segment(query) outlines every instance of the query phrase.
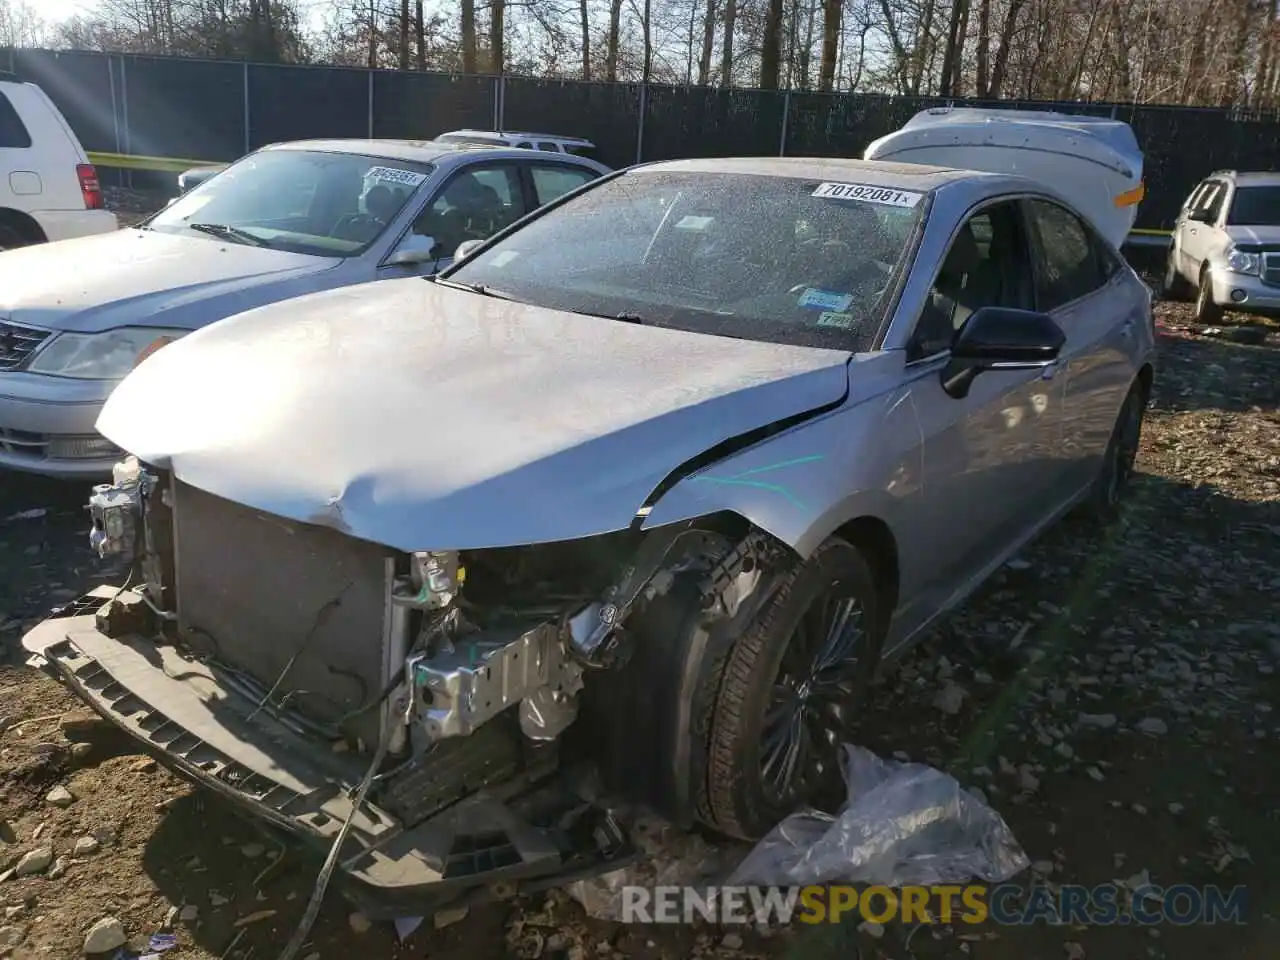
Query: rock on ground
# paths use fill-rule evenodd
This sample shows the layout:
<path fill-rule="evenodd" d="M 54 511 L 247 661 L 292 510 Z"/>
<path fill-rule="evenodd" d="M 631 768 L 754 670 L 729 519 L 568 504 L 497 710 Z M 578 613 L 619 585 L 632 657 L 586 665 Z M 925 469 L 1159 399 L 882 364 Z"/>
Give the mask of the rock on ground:
<path fill-rule="evenodd" d="M 123 926 L 120 920 L 114 917 L 104 917 L 95 923 L 84 939 L 83 952 L 88 955 L 102 954 L 117 949 L 125 944 L 127 939 Z"/>

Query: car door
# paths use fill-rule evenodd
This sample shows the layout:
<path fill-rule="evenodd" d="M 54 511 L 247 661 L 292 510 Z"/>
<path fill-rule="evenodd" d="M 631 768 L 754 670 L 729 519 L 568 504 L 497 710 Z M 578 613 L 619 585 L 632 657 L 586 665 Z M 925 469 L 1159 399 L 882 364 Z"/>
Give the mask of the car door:
<path fill-rule="evenodd" d="M 1026 200 L 1026 216 L 1032 240 L 1037 309 L 1052 315 L 1067 337 L 1060 356 L 1062 396 L 1061 443 L 1055 448 L 1052 489 L 1059 504 L 1073 496 L 1096 476 L 1121 404 L 1137 372 L 1131 352 L 1140 324 L 1145 323 L 1146 298 L 1138 284 L 1127 282 L 1119 259 L 1083 219 L 1065 207 L 1048 199 Z"/>
<path fill-rule="evenodd" d="M 421 210 L 379 269 L 379 276 L 427 275 L 443 269 L 450 263 L 459 244 L 470 239 L 486 239 L 527 213 L 529 207 L 522 184 L 519 164 L 510 161 L 498 162 L 481 162 L 468 164 L 453 173 L 424 202 Z M 423 248 L 434 241 L 436 258 L 407 268 L 390 262 L 398 251 Z"/>
<path fill-rule="evenodd" d="M 927 561 L 912 588 L 925 612 L 946 606 L 1013 548 L 1045 511 L 1041 490 L 1048 456 L 1058 436 L 1059 396 L 1056 383 L 1041 371 L 992 370 L 977 376 L 967 396 L 955 398 L 944 391 L 941 383 L 952 340 L 969 316 L 985 305 L 1029 310 L 1035 305 L 1029 245 L 1019 200 L 1009 199 L 989 203 L 972 212 L 954 234 L 912 337 L 906 373 L 921 430 L 923 491 L 911 537 Z"/>
<path fill-rule="evenodd" d="M 1215 225 L 1222 211 L 1227 193 L 1227 186 L 1223 181 L 1213 180 L 1196 200 L 1195 206 L 1188 210 L 1180 232 L 1181 242 L 1182 270 L 1184 275 L 1194 283 L 1198 278 L 1202 263 L 1209 254 L 1214 241 Z"/>
<path fill-rule="evenodd" d="M 599 174 L 588 168 L 568 163 L 543 160 L 528 163 L 529 184 L 532 194 L 530 201 L 533 206 L 538 207 L 546 204 L 598 178 Z"/>

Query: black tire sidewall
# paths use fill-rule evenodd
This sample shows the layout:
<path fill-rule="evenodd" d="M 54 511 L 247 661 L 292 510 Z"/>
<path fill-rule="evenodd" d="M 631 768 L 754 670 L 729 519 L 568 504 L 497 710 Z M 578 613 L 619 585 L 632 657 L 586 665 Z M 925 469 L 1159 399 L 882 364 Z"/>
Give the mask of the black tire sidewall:
<path fill-rule="evenodd" d="M 1162 293 L 1165 298 L 1173 300 L 1179 299 L 1183 293 L 1183 286 L 1180 275 L 1176 269 L 1175 254 L 1172 247 L 1166 259 Z"/>
<path fill-rule="evenodd" d="M 11 226 L 4 224 L 0 224 L 0 252 L 32 245 L 32 241 Z"/>
<path fill-rule="evenodd" d="M 789 641 L 803 614 L 823 591 L 837 584 L 847 584 L 861 604 L 868 633 L 863 645 L 853 701 L 855 709 L 875 671 L 883 643 L 882 614 L 871 569 L 861 551 L 845 541 L 832 538 L 826 541 L 807 559 L 786 573 L 776 593 L 734 644 L 728 656 L 711 723 L 708 757 L 708 807 L 716 822 L 710 826 L 744 840 L 757 840 L 792 810 L 781 809 L 766 796 L 761 776 L 760 755 L 762 726 L 779 669 Z"/>
<path fill-rule="evenodd" d="M 1201 276 L 1196 292 L 1195 313 L 1197 321 L 1206 324 L 1214 324 L 1220 321 L 1222 316 L 1222 309 L 1213 301 L 1211 277 L 1205 271 Z"/>
<path fill-rule="evenodd" d="M 1135 381 L 1128 392 L 1117 416 L 1110 439 L 1105 452 L 1102 467 L 1086 506 L 1092 518 L 1101 522 L 1110 522 L 1116 518 L 1120 502 L 1124 498 L 1125 486 L 1121 486 L 1116 492 L 1116 498 L 1112 500 L 1110 494 L 1112 477 L 1119 451 L 1122 430 L 1126 427 L 1132 403 L 1141 405 L 1144 417 L 1147 398 L 1145 388 L 1141 382 Z M 1139 425 L 1139 439 L 1141 434 L 1141 419 Z"/>

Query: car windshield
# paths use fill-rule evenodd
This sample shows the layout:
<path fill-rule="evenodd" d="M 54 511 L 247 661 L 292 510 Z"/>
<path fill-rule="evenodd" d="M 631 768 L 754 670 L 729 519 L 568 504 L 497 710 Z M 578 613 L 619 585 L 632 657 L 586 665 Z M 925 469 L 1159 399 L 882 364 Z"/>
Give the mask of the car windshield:
<path fill-rule="evenodd" d="M 347 257 L 360 254 L 378 239 L 434 168 L 428 163 L 412 163 L 354 154 L 296 150 L 266 150 L 244 158 L 177 199 L 146 224 L 152 229 L 318 256 Z"/>
<path fill-rule="evenodd" d="M 543 215 L 448 273 L 447 281 L 485 288 L 484 292 L 553 309 L 768 342 L 859 350 L 868 345 L 879 327 L 893 282 L 924 208 L 921 194 L 854 183 L 828 183 L 792 177 L 637 170 L 607 181 Z"/>
<path fill-rule="evenodd" d="M 1280 186 L 1246 186 L 1236 188 L 1226 223 L 1230 225 L 1247 226 L 1269 226 L 1280 225 Z"/>

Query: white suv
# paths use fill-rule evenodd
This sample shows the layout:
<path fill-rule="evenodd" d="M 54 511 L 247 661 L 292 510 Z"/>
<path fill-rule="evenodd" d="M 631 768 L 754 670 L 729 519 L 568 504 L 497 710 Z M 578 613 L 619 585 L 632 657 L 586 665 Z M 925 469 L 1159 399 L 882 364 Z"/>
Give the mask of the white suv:
<path fill-rule="evenodd" d="M 435 138 L 436 142 L 510 147 L 571 154 L 594 159 L 595 145 L 591 141 L 581 138 L 534 132 L 490 131 L 465 129 L 442 134 Z"/>
<path fill-rule="evenodd" d="M 1203 324 L 1218 324 L 1225 310 L 1267 315 L 1280 314 L 1280 172 L 1219 171 L 1211 175 L 1193 190 L 1178 214 L 1166 264 L 1164 291 L 1169 300 L 1194 297 L 1196 318 Z"/>
<path fill-rule="evenodd" d="M 80 142 L 54 104 L 37 85 L 18 80 L 13 74 L 0 73 L 0 250 L 112 231 L 119 227 L 115 215 L 106 209 L 98 177 Z"/>

